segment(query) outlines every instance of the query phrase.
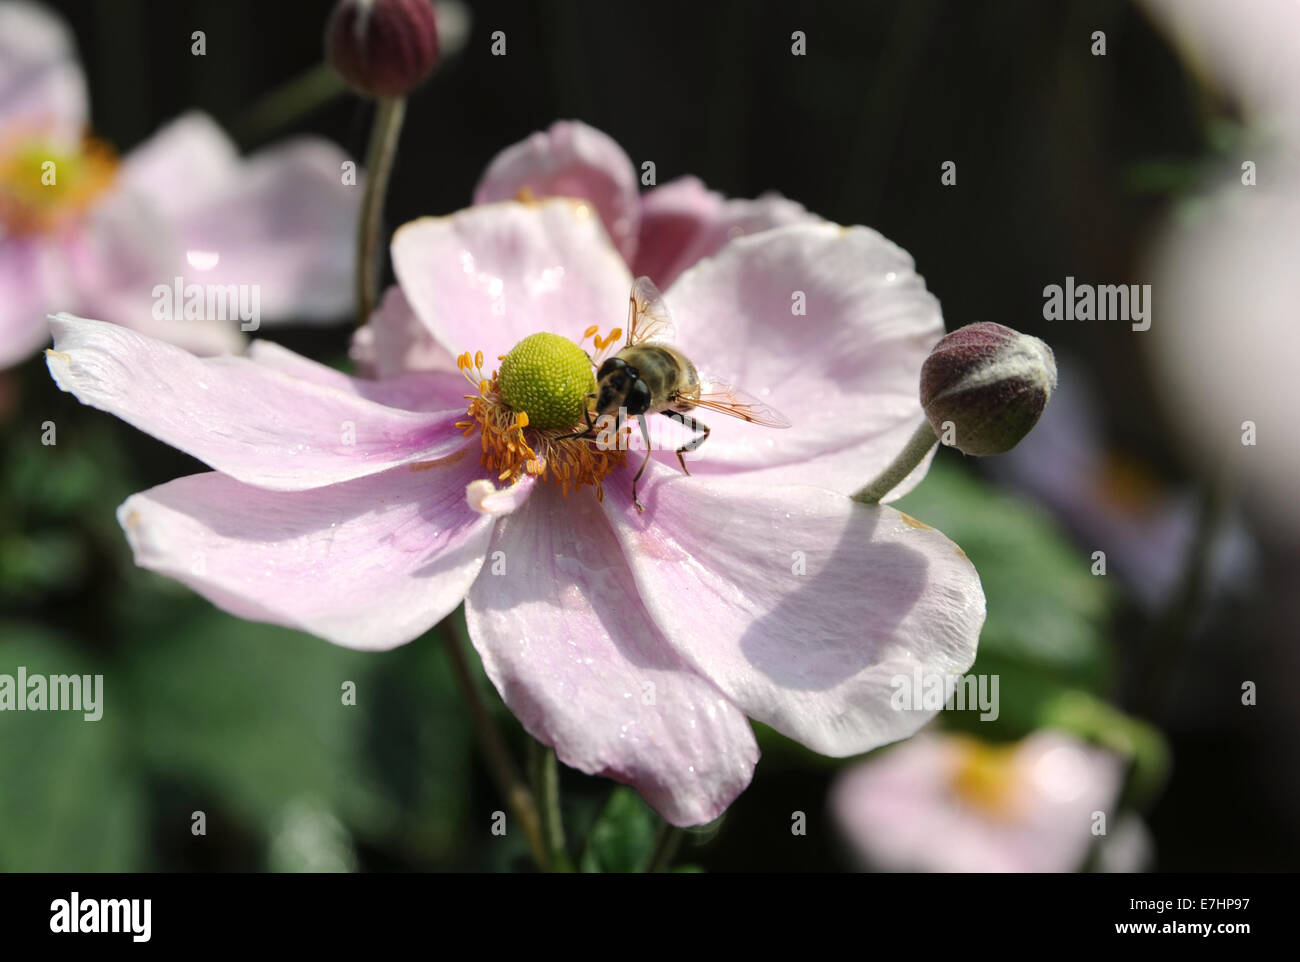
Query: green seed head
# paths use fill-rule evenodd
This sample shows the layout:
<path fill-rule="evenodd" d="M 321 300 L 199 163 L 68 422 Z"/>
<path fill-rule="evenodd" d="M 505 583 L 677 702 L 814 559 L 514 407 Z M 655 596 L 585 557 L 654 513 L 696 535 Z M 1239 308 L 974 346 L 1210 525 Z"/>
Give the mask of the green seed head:
<path fill-rule="evenodd" d="M 542 429 L 568 428 L 582 422 L 588 394 L 595 392 L 595 381 L 589 358 L 577 344 L 559 335 L 543 332 L 528 336 L 516 344 L 502 361 L 498 376 L 497 387 L 502 401 L 513 410 L 526 412 L 530 426 Z"/>

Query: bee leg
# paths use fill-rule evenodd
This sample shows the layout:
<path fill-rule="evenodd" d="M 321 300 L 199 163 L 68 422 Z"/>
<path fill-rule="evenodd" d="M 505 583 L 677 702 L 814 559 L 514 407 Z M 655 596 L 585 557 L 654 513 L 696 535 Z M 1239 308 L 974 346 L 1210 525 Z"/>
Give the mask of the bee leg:
<path fill-rule="evenodd" d="M 583 412 L 586 425 L 585 431 L 568 434 L 559 437 L 555 440 L 561 440 L 596 436 L 595 429 L 595 425 L 592 420 L 589 408 L 585 407 Z M 585 397 L 592 400 L 596 399 L 597 394 L 589 394 Z"/>
<path fill-rule="evenodd" d="M 683 456 L 684 451 L 694 451 L 701 446 L 711 433 L 711 428 L 681 412 L 667 410 L 662 412 L 666 416 L 678 421 L 689 429 L 699 431 L 696 437 L 676 450 L 676 454 L 683 472 L 689 476 L 690 474 Z"/>
<path fill-rule="evenodd" d="M 637 484 L 647 466 L 651 453 L 651 447 L 648 426 L 644 414 L 635 415 L 639 421 L 646 449 L 645 456 L 640 468 L 634 477 L 632 487 L 633 501 L 639 512 L 644 512 L 644 507 L 637 497 Z"/>

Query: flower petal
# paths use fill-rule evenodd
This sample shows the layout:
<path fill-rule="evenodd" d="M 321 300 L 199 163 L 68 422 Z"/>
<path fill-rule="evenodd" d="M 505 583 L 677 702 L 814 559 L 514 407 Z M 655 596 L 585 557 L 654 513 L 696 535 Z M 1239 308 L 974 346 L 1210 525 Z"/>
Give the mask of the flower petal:
<path fill-rule="evenodd" d="M 892 708 L 893 678 L 917 671 L 939 675 L 964 672 L 973 661 L 986 607 L 976 571 L 958 547 L 937 531 L 890 508 L 860 504 L 822 488 L 758 485 L 733 479 L 692 479 L 652 462 L 638 494 L 647 510 L 640 515 L 632 505 L 627 473 L 606 481 L 604 501 L 648 611 L 674 648 L 748 714 L 827 756 L 856 754 L 914 733 L 933 713 Z"/>
<path fill-rule="evenodd" d="M 180 297 L 175 295 L 175 278 L 184 273 L 184 258 L 178 250 L 168 222 L 142 198 L 128 191 L 115 191 L 96 205 L 80 229 L 60 239 L 60 252 L 75 283 L 75 296 L 48 304 L 47 311 L 69 311 L 110 321 L 201 355 L 241 352 L 246 342 L 236 300 L 230 303 L 230 309 L 186 318 L 186 301 L 193 295 L 185 293 L 183 277 Z"/>
<path fill-rule="evenodd" d="M 140 429 L 249 484 L 285 490 L 317 487 L 377 473 L 398 465 L 447 457 L 464 443 L 454 424 L 465 410 L 422 413 L 393 409 L 334 388 L 295 378 L 242 357 L 201 358 L 119 326 L 60 314 L 50 318 L 56 349 L 47 353 L 47 365 L 56 382 L 84 403 L 115 414 Z"/>
<path fill-rule="evenodd" d="M 730 242 L 717 255 L 686 271 L 666 296 L 676 322 L 678 344 L 698 367 L 764 400 L 794 423 L 790 430 L 763 429 L 728 416 L 697 412 L 714 431 L 693 457 L 691 471 L 698 474 L 749 472 L 754 479 L 772 483 L 816 483 L 847 494 L 856 491 L 886 468 L 903 449 L 923 416 L 919 401 L 919 368 L 944 331 L 939 305 L 913 270 L 909 255 L 868 228 L 817 224 L 777 228 Z M 925 473 L 920 469 L 891 493 L 891 500 L 906 493 Z"/>
<path fill-rule="evenodd" d="M 217 472 L 187 476 L 131 497 L 118 509 L 118 518 L 131 544 L 138 565 L 177 579 L 235 616 L 294 627 L 348 648 L 385 650 L 415 639 L 457 607 L 483 562 L 494 520 L 470 510 L 463 497 L 467 482 L 482 473 L 472 451 L 463 447 L 460 456 L 425 465 L 410 465 L 365 478 L 308 491 L 280 492 L 251 487 Z"/>
<path fill-rule="evenodd" d="M 382 380 L 357 378 L 299 355 L 276 343 L 258 339 L 249 344 L 248 357 L 259 364 L 280 371 L 295 378 L 335 389 L 393 408 L 405 411 L 434 412 L 466 409 L 465 393 L 469 386 L 459 371 L 413 371 Z"/>
<path fill-rule="evenodd" d="M 78 63 L 73 36 L 63 21 L 35 4 L 3 2 L 0 6 L 0 129 L 27 128 L 38 129 L 67 143 L 75 143 L 82 135 L 89 112 L 85 78 Z"/>
<path fill-rule="evenodd" d="M 66 267 L 56 247 L 38 236 L 33 239 L 7 239 L 0 241 L 0 370 L 24 361 L 50 341 L 45 316 L 50 302 L 69 290 L 71 279 L 66 276 Z"/>
<path fill-rule="evenodd" d="M 210 116 L 197 111 L 190 111 L 167 123 L 125 157 L 119 171 L 119 183 L 130 192 L 146 200 L 157 214 L 174 221 L 194 213 L 210 202 L 239 173 L 240 159 L 235 145 Z"/>
<path fill-rule="evenodd" d="M 1116 819 L 1115 803 L 1122 783 L 1123 763 L 1117 756 L 1055 731 L 1038 731 L 1016 746 L 1003 813 L 991 814 L 965 801 L 954 785 L 968 749 L 960 737 L 927 732 L 844 771 L 832 789 L 832 807 L 839 824 L 860 854 L 875 867 L 887 871 L 970 872 L 1066 872 L 1079 869 L 1094 839 L 1092 829 L 1096 810 Z"/>
<path fill-rule="evenodd" d="M 346 155 L 325 140 L 302 138 L 269 148 L 230 169 L 225 157 L 197 163 L 201 183 L 190 202 L 177 202 L 166 185 L 186 175 L 195 153 L 215 152 L 220 133 L 202 119 L 188 116 L 166 131 L 141 169 L 150 173 L 135 188 L 147 190 L 149 199 L 171 215 L 173 252 L 188 281 L 210 285 L 245 285 L 257 293 L 259 312 L 268 319 L 336 319 L 347 312 L 352 298 L 353 247 L 362 187 L 342 183 Z"/>
<path fill-rule="evenodd" d="M 632 784 L 669 821 L 680 826 L 704 823 L 718 816 L 749 782 L 759 753 L 751 731 L 739 711 L 673 653 L 647 614 L 609 528 L 590 492 L 582 491 L 564 500 L 554 485 L 540 485 L 523 508 L 499 523 L 489 557 L 504 564 L 501 574 L 485 570 L 471 589 L 465 606 L 469 631 L 487 672 L 506 703 L 534 737 L 555 748 L 559 758 L 572 767 Z"/>
<path fill-rule="evenodd" d="M 614 244 L 630 264 L 636 252 L 639 212 L 637 175 L 631 161 L 619 145 L 603 132 L 577 121 L 557 121 L 545 132 L 539 131 L 499 153 L 489 165 L 475 190 L 474 201 L 479 204 L 515 199 L 525 187 L 536 197 L 560 196 L 588 200 L 595 206 Z"/>
<path fill-rule="evenodd" d="M 533 204 L 503 203 L 470 208 L 449 216 L 420 218 L 397 229 L 392 244 L 393 264 L 403 292 L 436 341 L 454 353 L 481 350 L 489 360 L 506 353 L 523 337 L 544 330 L 579 340 L 588 324 L 602 324 L 602 331 L 625 322 L 631 277 L 587 204 L 558 198 Z"/>
<path fill-rule="evenodd" d="M 460 376 L 456 360 L 446 348 L 435 341 L 429 330 L 414 311 L 400 287 L 394 284 L 387 291 L 366 325 L 357 331 L 353 338 L 350 355 L 360 369 L 379 379 L 388 379 L 410 371 L 446 371 Z"/>
<path fill-rule="evenodd" d="M 730 240 L 780 226 L 822 220 L 797 203 L 775 194 L 766 194 L 754 200 L 728 199 L 709 189 L 696 177 L 686 176 L 647 192 L 642 199 L 639 241 L 633 274 L 650 276 L 665 291 L 682 272 L 697 262 L 716 253 Z"/>
<path fill-rule="evenodd" d="M 511 513 L 519 508 L 531 494 L 537 482 L 536 475 L 524 475 L 506 487 L 499 488 L 490 480 L 481 478 L 470 482 L 466 489 L 466 501 L 474 511 L 493 516 L 501 516 Z"/>

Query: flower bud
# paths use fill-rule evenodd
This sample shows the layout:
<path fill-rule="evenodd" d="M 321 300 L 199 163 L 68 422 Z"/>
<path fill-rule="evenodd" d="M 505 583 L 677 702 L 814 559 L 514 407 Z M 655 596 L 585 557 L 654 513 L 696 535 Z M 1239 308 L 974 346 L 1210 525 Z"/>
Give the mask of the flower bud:
<path fill-rule="evenodd" d="M 939 440 L 973 456 L 1004 453 L 1012 448 L 1035 426 L 1057 383 L 1057 373 L 1052 351 L 1043 341 L 995 323 L 975 323 L 948 334 L 936 345 L 922 366 L 919 399 Z"/>
<path fill-rule="evenodd" d="M 373 97 L 397 97 L 406 95 L 429 76 L 438 58 L 438 39 L 433 8 L 429 0 L 338 0 L 326 27 L 325 48 L 327 60 L 348 84 L 361 94 Z"/>

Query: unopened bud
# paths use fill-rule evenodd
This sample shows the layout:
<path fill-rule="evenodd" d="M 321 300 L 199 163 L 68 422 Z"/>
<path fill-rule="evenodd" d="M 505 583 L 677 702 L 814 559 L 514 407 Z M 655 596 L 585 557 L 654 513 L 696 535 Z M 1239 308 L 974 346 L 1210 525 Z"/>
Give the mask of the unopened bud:
<path fill-rule="evenodd" d="M 993 322 L 974 323 L 948 334 L 936 345 L 922 366 L 920 386 L 921 406 L 940 440 L 970 455 L 992 455 L 1010 450 L 1034 427 L 1056 386 L 1057 374 L 1052 350 L 1042 341 Z"/>
<path fill-rule="evenodd" d="M 429 76 L 438 58 L 438 38 L 433 7 L 428 0 L 338 0 L 326 28 L 325 47 L 327 60 L 349 85 L 361 94 L 373 97 L 397 97 L 406 95 Z"/>

